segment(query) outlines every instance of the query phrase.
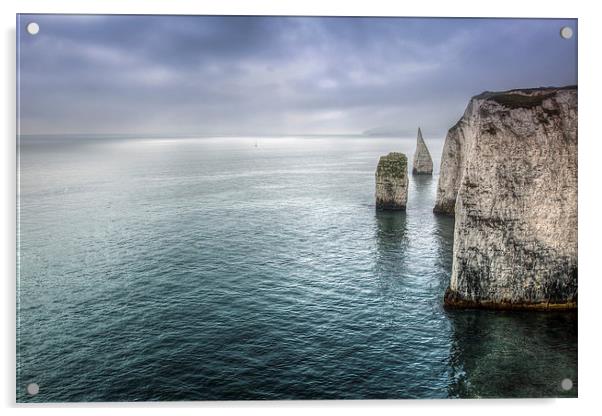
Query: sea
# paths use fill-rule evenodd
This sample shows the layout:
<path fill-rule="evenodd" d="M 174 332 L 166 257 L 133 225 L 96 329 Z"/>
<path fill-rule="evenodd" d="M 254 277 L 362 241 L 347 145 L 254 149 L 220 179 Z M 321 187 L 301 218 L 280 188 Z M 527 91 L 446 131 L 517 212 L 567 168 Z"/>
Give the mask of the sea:
<path fill-rule="evenodd" d="M 577 314 L 573 312 L 514 312 L 443 309 L 443 296 L 451 274 L 454 217 L 433 214 L 443 140 L 425 138 L 436 165 L 433 176 L 410 176 L 406 212 L 375 210 L 375 172 L 379 157 L 393 151 L 405 153 L 411 162 L 416 138 L 302 135 L 281 137 L 205 137 L 21 136 L 18 157 L 16 401 L 22 402 L 158 401 L 567 397 L 577 397 Z M 35 382 L 40 393 L 30 396 L 26 387 Z"/>

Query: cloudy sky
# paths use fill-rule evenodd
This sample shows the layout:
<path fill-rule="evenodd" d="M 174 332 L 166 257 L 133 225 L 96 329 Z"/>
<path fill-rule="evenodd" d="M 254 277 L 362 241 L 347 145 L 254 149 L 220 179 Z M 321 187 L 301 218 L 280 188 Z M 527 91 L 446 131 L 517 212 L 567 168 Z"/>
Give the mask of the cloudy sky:
<path fill-rule="evenodd" d="M 25 134 L 60 134 L 83 133 L 261 135 L 296 134 L 356 134 L 375 127 L 413 133 L 419 124 L 427 135 L 440 136 L 459 119 L 470 97 L 485 90 L 577 84 L 576 37 L 566 41 L 559 36 L 560 27 L 567 25 L 577 29 L 575 20 L 441 19 L 405 18 L 227 17 L 211 16 L 101 16 L 21 15 L 18 31 L 19 43 L 21 132 Z M 24 26 L 33 20 L 41 25 L 38 35 L 30 36 Z"/>

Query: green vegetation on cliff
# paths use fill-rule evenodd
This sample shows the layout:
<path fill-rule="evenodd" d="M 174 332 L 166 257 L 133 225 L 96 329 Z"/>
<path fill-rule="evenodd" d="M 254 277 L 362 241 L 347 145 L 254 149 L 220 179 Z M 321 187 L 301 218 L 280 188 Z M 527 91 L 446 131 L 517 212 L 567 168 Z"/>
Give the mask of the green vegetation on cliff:
<path fill-rule="evenodd" d="M 530 109 L 541 105 L 544 100 L 552 97 L 557 94 L 557 91 L 577 89 L 577 86 L 568 86 L 560 88 L 542 88 L 520 89 L 498 92 L 485 91 L 473 98 L 491 100 L 505 107 L 512 109 L 521 108 Z"/>
<path fill-rule="evenodd" d="M 389 176 L 403 178 L 407 173 L 407 158 L 405 154 L 397 152 L 392 152 L 387 155 L 380 158 L 377 169 L 377 176 Z"/>

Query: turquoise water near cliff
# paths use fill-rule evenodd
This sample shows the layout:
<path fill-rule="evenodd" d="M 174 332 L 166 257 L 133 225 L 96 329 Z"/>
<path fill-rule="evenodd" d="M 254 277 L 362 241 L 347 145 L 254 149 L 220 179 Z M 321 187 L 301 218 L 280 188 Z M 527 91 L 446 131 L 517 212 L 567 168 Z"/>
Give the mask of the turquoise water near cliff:
<path fill-rule="evenodd" d="M 575 313 L 444 311 L 441 298 L 450 278 L 454 219 L 432 214 L 442 140 L 427 140 L 436 165 L 435 177 L 411 177 L 407 213 L 374 211 L 374 173 L 379 156 L 395 150 L 405 152 L 411 161 L 416 139 L 321 137 L 159 139 L 121 138 L 23 138 L 20 155 L 20 239 L 18 289 L 17 400 L 22 401 L 97 401 L 255 399 L 341 399 L 577 396 L 577 318 Z M 40 395 L 30 397 L 24 391 L 29 382 L 40 384 Z M 568 393 L 559 388 L 563 378 L 570 378 L 575 385 Z"/>

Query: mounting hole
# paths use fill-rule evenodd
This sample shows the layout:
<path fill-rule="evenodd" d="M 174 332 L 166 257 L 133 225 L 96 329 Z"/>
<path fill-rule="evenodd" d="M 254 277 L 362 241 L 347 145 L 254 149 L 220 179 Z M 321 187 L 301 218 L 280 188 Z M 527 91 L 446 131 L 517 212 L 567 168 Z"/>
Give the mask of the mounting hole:
<path fill-rule="evenodd" d="M 560 36 L 564 39 L 571 39 L 573 36 L 573 32 L 572 28 L 568 26 L 565 26 L 561 28 L 560 32 Z"/>
<path fill-rule="evenodd" d="M 31 22 L 27 24 L 26 28 L 27 32 L 31 35 L 35 35 L 39 33 L 40 28 L 38 23 L 34 22 Z"/>
<path fill-rule="evenodd" d="M 564 391 L 568 391 L 572 389 L 573 387 L 573 383 L 571 379 L 568 378 L 564 378 L 561 383 L 561 387 Z"/>
<path fill-rule="evenodd" d="M 37 395 L 39 392 L 39 385 L 36 383 L 32 383 L 28 384 L 26 389 L 28 394 L 34 396 L 32 395 Z"/>

